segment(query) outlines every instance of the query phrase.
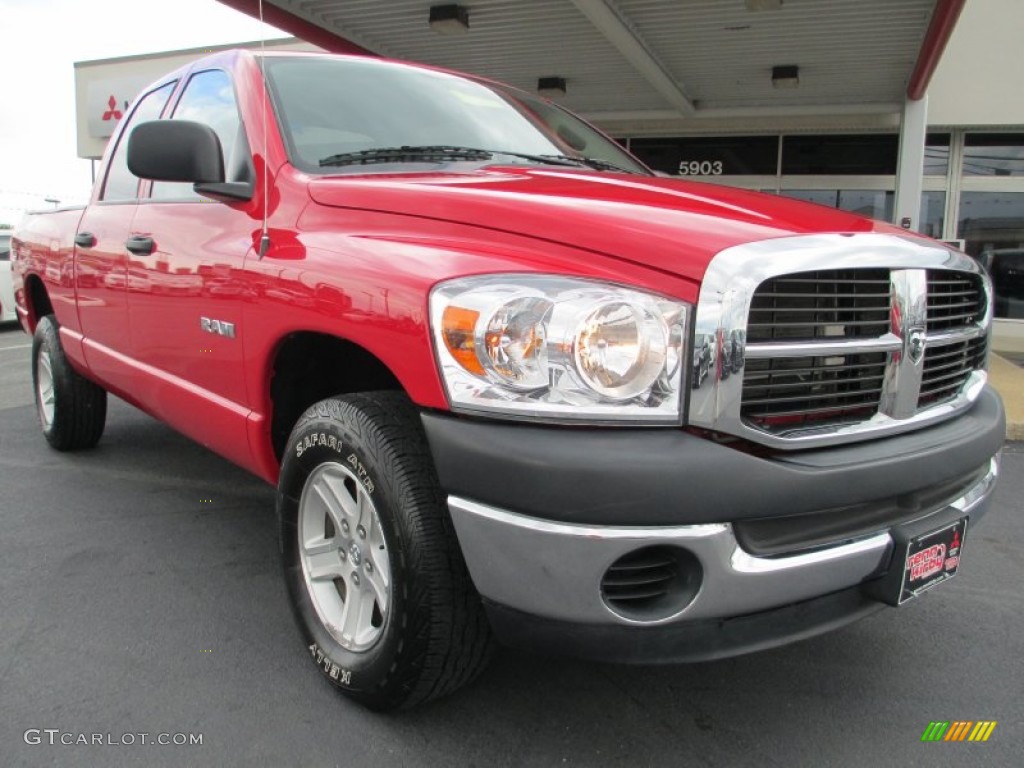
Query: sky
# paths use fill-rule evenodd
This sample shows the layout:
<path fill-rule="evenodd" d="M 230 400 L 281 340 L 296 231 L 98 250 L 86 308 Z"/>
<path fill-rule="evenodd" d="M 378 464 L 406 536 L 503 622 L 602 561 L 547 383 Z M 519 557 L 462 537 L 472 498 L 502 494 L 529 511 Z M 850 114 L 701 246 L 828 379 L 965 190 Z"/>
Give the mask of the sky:
<path fill-rule="evenodd" d="M 0 224 L 16 224 L 24 211 L 51 206 L 45 198 L 59 199 L 62 205 L 86 203 L 91 187 L 91 162 L 77 158 L 75 113 L 74 62 L 258 40 L 262 33 L 268 40 L 289 35 L 212 0 L 0 0 L 0 154 Z"/>

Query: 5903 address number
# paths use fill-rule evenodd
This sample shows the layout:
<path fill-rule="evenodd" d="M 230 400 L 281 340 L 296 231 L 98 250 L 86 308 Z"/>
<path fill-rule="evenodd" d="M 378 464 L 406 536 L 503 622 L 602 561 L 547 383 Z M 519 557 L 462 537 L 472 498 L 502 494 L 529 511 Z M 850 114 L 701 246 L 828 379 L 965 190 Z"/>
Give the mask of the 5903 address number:
<path fill-rule="evenodd" d="M 699 161 L 695 160 L 689 161 L 680 161 L 678 174 L 686 176 L 691 175 L 723 175 L 723 161 Z"/>

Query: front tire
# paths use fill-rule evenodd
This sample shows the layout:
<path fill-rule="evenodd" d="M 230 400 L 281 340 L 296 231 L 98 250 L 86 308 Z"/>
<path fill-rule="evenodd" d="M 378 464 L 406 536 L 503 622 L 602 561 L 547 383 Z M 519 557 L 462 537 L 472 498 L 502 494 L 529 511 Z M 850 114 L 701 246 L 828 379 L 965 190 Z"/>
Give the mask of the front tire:
<path fill-rule="evenodd" d="M 39 319 L 33 339 L 32 358 L 33 384 L 37 409 L 43 435 L 52 447 L 61 452 L 93 448 L 104 432 L 107 404 L 107 392 L 100 387 L 79 374 L 70 364 L 61 345 L 56 320 L 51 314 Z"/>
<path fill-rule="evenodd" d="M 314 663 L 334 686 L 364 705 L 379 710 L 415 706 L 448 693 L 471 681 L 485 666 L 491 651 L 490 633 L 480 600 L 471 582 L 448 515 L 415 407 L 402 393 L 379 392 L 328 399 L 311 406 L 295 426 L 285 450 L 277 498 L 284 570 L 293 610 Z"/>

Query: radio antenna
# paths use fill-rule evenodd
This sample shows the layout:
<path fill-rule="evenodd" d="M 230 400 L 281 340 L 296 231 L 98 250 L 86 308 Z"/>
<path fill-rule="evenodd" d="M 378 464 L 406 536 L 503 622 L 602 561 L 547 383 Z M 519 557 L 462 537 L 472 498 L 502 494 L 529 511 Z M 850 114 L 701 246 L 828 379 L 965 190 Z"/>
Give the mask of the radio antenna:
<path fill-rule="evenodd" d="M 263 0 L 258 0 L 258 9 L 260 25 L 260 67 L 262 82 L 262 131 L 263 153 L 263 179 L 262 202 L 263 206 L 262 229 L 257 258 L 262 259 L 270 248 L 270 239 L 268 226 L 269 202 L 268 137 L 267 130 L 268 126 L 267 109 L 268 87 L 266 78 L 265 55 L 265 25 L 263 13 Z"/>

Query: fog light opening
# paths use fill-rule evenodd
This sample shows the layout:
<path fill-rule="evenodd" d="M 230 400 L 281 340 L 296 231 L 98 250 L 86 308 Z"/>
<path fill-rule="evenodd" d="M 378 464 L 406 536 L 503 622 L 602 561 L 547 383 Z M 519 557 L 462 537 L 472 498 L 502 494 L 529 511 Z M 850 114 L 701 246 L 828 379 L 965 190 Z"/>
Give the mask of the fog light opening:
<path fill-rule="evenodd" d="M 620 557 L 605 571 L 600 586 L 602 599 L 607 607 L 615 614 L 634 622 L 657 622 L 672 617 L 686 608 L 696 596 L 702 583 L 702 568 L 697 557 L 687 550 L 669 546 L 653 546 L 635 550 Z"/>

